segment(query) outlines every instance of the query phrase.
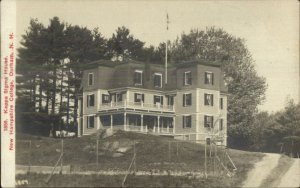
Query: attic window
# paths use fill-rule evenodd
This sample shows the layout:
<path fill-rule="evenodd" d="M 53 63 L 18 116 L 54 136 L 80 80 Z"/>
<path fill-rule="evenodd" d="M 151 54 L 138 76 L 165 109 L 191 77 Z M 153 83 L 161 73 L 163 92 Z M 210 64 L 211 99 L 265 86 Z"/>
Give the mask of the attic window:
<path fill-rule="evenodd" d="M 94 74 L 93 73 L 89 73 L 88 76 L 88 86 L 92 86 L 94 82 Z"/>
<path fill-rule="evenodd" d="M 163 87 L 162 86 L 162 74 L 160 73 L 155 73 L 154 76 L 154 87 L 159 88 Z"/>
<path fill-rule="evenodd" d="M 143 79 L 142 80 L 143 71 L 139 70 L 135 70 L 134 75 L 134 84 L 137 85 L 142 85 Z"/>
<path fill-rule="evenodd" d="M 205 84 L 208 84 L 213 85 L 214 83 L 214 74 L 211 72 L 205 72 Z"/>
<path fill-rule="evenodd" d="M 191 85 L 192 83 L 192 75 L 191 71 L 188 71 L 184 73 L 184 85 Z"/>

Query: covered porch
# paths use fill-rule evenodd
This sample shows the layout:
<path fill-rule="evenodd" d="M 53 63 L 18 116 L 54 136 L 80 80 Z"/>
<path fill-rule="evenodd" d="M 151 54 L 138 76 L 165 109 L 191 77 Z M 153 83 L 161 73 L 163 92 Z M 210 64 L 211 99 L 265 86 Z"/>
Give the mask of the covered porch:
<path fill-rule="evenodd" d="M 175 132 L 175 116 L 174 116 L 167 114 L 146 114 L 140 113 L 125 112 L 121 113 L 115 113 L 99 115 L 98 118 L 99 123 L 100 127 L 99 128 L 118 130 L 132 131 L 148 133 L 161 134 L 174 134 Z"/>

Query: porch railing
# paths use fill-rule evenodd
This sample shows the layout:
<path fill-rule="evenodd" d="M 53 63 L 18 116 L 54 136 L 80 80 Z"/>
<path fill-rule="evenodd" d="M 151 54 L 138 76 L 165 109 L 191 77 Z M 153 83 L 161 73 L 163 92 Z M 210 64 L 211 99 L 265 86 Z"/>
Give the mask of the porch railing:
<path fill-rule="evenodd" d="M 167 105 L 155 104 L 139 102 L 135 102 L 129 101 L 130 102 L 124 101 L 118 101 L 120 102 L 115 102 L 103 103 L 99 105 L 99 109 L 103 109 L 120 108 L 131 108 L 142 109 L 158 111 L 174 111 L 174 105 Z"/>

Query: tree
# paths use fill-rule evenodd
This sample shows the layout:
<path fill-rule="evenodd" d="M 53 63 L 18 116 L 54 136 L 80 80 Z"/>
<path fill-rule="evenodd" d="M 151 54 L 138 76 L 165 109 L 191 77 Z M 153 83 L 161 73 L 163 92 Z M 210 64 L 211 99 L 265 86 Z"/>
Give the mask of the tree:
<path fill-rule="evenodd" d="M 70 109 L 73 108 L 73 117 L 73 122 L 77 122 L 78 103 L 78 96 L 81 92 L 80 87 L 82 76 L 83 70 L 87 63 L 94 60 L 105 59 L 109 58 L 107 51 L 107 41 L 101 34 L 97 27 L 92 31 L 84 27 L 68 25 L 65 31 L 65 40 L 67 48 L 66 51 L 67 57 L 69 60 L 67 67 L 67 87 L 67 104 L 66 111 L 67 126 L 70 122 Z M 70 105 L 71 99 L 74 104 L 73 107 Z M 75 126 L 78 124 L 76 123 L 73 125 Z"/>
<path fill-rule="evenodd" d="M 46 30 L 47 38 L 46 42 L 47 48 L 46 48 L 48 55 L 49 59 L 48 60 L 48 64 L 51 71 L 51 73 L 50 77 L 52 81 L 52 85 L 49 89 L 52 94 L 51 99 L 51 113 L 55 115 L 56 105 L 56 98 L 57 92 L 61 91 L 60 90 L 57 86 L 58 71 L 61 68 L 66 57 L 65 50 L 66 52 L 65 41 L 65 36 L 64 34 L 65 24 L 61 22 L 60 21 L 58 17 L 52 17 L 54 18 L 50 19 L 50 23 Z"/>
<path fill-rule="evenodd" d="M 129 29 L 123 26 L 121 27 L 120 27 L 116 30 L 116 34 L 113 34 L 113 35 L 108 41 L 109 52 L 112 58 L 117 59 L 138 59 L 142 57 L 144 42 L 134 38 L 130 33 Z"/>
<path fill-rule="evenodd" d="M 212 27 L 202 31 L 195 29 L 188 34 L 182 33 L 180 40 L 179 38 L 172 44 L 171 51 L 171 58 L 174 63 L 185 61 L 198 60 L 213 64 L 220 64 L 224 72 L 225 81 L 228 87 L 228 105 L 229 145 L 234 146 L 234 143 L 239 142 L 235 138 L 243 137 L 242 134 L 247 134 L 246 127 L 252 125 L 254 118 L 254 116 L 257 112 L 257 106 L 262 103 L 265 97 L 266 84 L 264 78 L 258 76 L 250 53 L 246 47 L 244 40 L 233 36 L 220 29 Z"/>

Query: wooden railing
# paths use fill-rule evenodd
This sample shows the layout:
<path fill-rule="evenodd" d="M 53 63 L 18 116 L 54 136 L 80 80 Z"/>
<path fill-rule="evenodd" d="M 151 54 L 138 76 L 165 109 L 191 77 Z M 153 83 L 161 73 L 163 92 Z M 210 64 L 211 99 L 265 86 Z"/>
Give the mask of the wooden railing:
<path fill-rule="evenodd" d="M 143 109 L 147 110 L 162 111 L 174 111 L 174 106 L 172 105 L 168 105 L 154 104 L 150 103 L 136 102 L 128 101 L 130 102 L 124 101 L 118 101 L 120 102 L 115 102 L 103 103 L 99 105 L 99 109 L 101 110 L 103 109 L 120 108 L 130 108 Z"/>

